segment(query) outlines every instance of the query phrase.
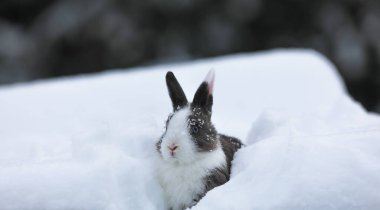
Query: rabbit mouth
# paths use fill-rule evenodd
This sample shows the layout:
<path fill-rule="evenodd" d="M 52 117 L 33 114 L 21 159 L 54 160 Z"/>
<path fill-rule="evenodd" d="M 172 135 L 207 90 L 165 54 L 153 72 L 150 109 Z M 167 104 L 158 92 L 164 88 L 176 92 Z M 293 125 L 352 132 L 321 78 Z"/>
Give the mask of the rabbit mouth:
<path fill-rule="evenodd" d="M 173 151 L 175 150 L 169 150 L 168 152 L 169 156 L 169 159 L 176 159 L 180 158 L 180 155 L 178 150 Z"/>
<path fill-rule="evenodd" d="M 165 156 L 167 157 L 163 159 L 167 159 L 165 160 L 169 161 L 181 159 L 181 153 L 180 155 L 178 149 L 172 150 L 174 149 L 166 148 L 164 154 L 166 154 Z"/>
<path fill-rule="evenodd" d="M 175 158 L 176 152 L 172 151 L 170 151 L 170 156 L 173 158 Z"/>

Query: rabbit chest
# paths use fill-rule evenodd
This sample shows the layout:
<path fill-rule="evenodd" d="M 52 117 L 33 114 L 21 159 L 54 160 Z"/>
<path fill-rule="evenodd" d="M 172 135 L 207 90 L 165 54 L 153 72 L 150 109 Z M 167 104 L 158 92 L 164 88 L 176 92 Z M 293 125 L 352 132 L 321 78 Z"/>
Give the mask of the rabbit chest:
<path fill-rule="evenodd" d="M 161 160 L 158 164 L 158 177 L 161 185 L 164 191 L 168 206 L 170 208 L 174 210 L 180 210 L 187 206 L 191 206 L 195 204 L 197 198 L 205 193 L 205 178 L 210 175 L 211 171 L 216 168 L 226 166 L 226 160 L 223 150 L 220 148 L 212 152 L 202 154 L 203 157 L 199 157 L 199 159 L 193 163 L 187 164 L 181 164 L 174 161 L 167 161 Z"/>

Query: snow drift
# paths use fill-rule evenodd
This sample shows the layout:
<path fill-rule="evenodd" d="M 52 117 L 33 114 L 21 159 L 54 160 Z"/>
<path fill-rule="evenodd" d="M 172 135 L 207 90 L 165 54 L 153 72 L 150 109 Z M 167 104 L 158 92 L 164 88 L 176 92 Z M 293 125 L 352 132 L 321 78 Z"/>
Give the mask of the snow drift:
<path fill-rule="evenodd" d="M 231 181 L 209 192 L 193 209 L 374 209 L 380 209 L 380 118 L 376 115 L 367 113 L 363 108 L 348 97 L 343 84 L 332 65 L 320 55 L 311 51 L 296 50 L 292 51 L 276 51 L 257 54 L 245 54 L 185 63 L 133 69 L 128 72 L 116 70 L 105 73 L 83 77 L 76 77 L 4 87 L 0 90 L 0 209 L 166 209 L 160 187 L 155 179 L 152 163 L 155 156 L 154 144 L 163 130 L 164 121 L 171 110 L 164 79 L 166 71 L 173 71 L 187 94 L 193 93 L 209 69 L 214 68 L 216 73 L 213 120 L 219 132 L 238 137 L 248 145 L 235 156 Z"/>

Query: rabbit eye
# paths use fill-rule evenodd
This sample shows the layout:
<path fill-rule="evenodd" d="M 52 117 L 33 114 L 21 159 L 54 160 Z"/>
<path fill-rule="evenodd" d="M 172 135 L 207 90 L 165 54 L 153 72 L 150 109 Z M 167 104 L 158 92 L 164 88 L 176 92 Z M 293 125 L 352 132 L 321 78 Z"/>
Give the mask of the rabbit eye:
<path fill-rule="evenodd" d="M 198 126 L 194 125 L 193 124 L 190 128 L 191 134 L 196 134 L 200 131 L 199 130 Z"/>

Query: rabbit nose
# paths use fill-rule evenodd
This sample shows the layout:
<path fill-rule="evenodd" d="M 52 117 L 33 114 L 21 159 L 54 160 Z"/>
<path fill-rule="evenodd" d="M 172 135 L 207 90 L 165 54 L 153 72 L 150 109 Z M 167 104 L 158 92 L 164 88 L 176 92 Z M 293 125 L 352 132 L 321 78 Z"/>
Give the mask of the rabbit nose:
<path fill-rule="evenodd" d="M 173 152 L 174 151 L 178 148 L 178 146 L 174 144 L 173 144 L 169 146 L 168 145 L 169 150 Z"/>

